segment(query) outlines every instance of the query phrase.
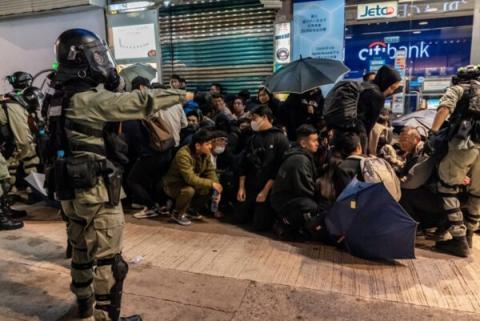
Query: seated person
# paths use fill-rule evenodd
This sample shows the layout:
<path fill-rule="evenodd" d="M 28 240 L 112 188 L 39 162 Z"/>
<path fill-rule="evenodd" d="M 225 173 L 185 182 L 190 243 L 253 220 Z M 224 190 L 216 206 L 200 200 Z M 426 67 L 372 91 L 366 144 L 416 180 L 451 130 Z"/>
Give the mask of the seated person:
<path fill-rule="evenodd" d="M 384 108 L 381 112 L 376 123 L 371 131 L 369 135 L 368 144 L 368 154 L 370 155 L 377 156 L 383 146 L 387 144 L 390 144 L 393 138 L 393 129 L 390 125 L 390 111 Z"/>
<path fill-rule="evenodd" d="M 335 144 L 336 150 L 340 151 L 340 152 L 345 159 L 341 161 L 339 165 L 335 169 L 333 175 L 333 181 L 336 195 L 339 195 L 356 176 L 360 180 L 362 180 L 361 173 L 361 157 L 363 153 L 360 136 L 355 133 L 346 133 L 336 139 Z"/>
<path fill-rule="evenodd" d="M 188 144 L 189 143 L 192 136 L 195 132 L 197 132 L 200 126 L 200 122 L 202 119 L 202 115 L 200 110 L 196 110 L 190 112 L 186 114 L 187 120 L 187 127 L 183 128 L 182 129 L 180 133 L 180 141 L 181 141 L 180 145 L 183 146 Z"/>
<path fill-rule="evenodd" d="M 400 203 L 411 217 L 420 223 L 419 229 L 422 230 L 429 228 L 441 226 L 444 218 L 444 213 L 441 205 L 442 201 L 441 196 L 436 193 L 433 174 L 434 174 L 434 162 L 423 155 L 423 150 L 424 144 L 417 129 L 409 127 L 405 127 L 401 133 L 399 140 L 400 148 L 403 153 L 404 165 L 397 169 L 397 173 L 401 180 L 402 196 Z"/>
<path fill-rule="evenodd" d="M 198 210 L 206 205 L 211 195 L 212 189 L 216 191 L 218 196 L 214 201 L 219 202 L 221 193 L 223 189 L 218 180 L 211 157 L 212 143 L 212 135 L 207 131 L 201 130 L 194 134 L 190 144 L 180 148 L 171 164 L 167 174 L 163 180 L 165 193 L 176 201 L 172 215 L 172 219 L 178 223 L 185 226 L 191 224 L 189 217 L 195 219 L 199 219 L 202 217 L 198 214 Z"/>
<path fill-rule="evenodd" d="M 239 187 L 237 195 L 237 204 L 235 209 L 234 218 L 237 224 L 246 224 L 253 219 L 253 225 L 256 230 L 266 230 L 271 228 L 275 220 L 275 215 L 269 200 L 269 195 L 285 152 L 289 149 L 289 143 L 286 137 L 281 130 L 272 126 L 273 116 L 272 111 L 266 105 L 261 105 L 252 110 L 252 118 L 251 127 L 255 133 L 249 140 L 239 163 Z"/>
<path fill-rule="evenodd" d="M 273 208 L 277 214 L 280 221 L 292 228 L 294 234 L 306 230 L 306 224 L 310 223 L 311 219 L 318 214 L 318 197 L 315 186 L 317 178 L 317 173 L 314 156 L 318 149 L 319 145 L 318 135 L 316 129 L 310 125 L 302 125 L 296 130 L 297 145 L 285 154 L 284 160 L 281 165 L 273 185 L 270 200 Z"/>

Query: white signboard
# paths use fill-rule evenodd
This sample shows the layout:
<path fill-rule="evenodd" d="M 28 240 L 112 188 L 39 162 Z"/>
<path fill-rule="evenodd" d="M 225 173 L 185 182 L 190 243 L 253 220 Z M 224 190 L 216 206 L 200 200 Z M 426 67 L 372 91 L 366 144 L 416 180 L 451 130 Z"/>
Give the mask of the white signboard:
<path fill-rule="evenodd" d="M 144 24 L 140 25 L 136 25 L 116 27 L 112 28 L 114 51 L 115 59 L 127 59 L 144 58 L 156 56 L 156 45 L 155 40 L 156 38 L 154 24 Z"/>
<path fill-rule="evenodd" d="M 357 20 L 359 20 L 389 18 L 398 17 L 398 3 L 395 1 L 389 1 L 387 2 L 381 2 L 365 4 L 359 4 L 357 7 Z"/>

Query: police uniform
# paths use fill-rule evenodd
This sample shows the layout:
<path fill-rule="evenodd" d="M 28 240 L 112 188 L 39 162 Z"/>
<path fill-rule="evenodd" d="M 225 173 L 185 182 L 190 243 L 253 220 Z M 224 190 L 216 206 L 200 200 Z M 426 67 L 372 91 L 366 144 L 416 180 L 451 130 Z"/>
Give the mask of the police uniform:
<path fill-rule="evenodd" d="M 58 156 L 55 162 L 55 193 L 62 201 L 62 208 L 68 220 L 67 232 L 72 248 L 71 275 L 72 279 L 71 288 L 77 298 L 79 317 L 84 318 L 94 315 L 96 321 L 142 320 L 140 316 L 120 317 L 120 307 L 124 279 L 128 271 L 128 265 L 121 256 L 124 221 L 123 211 L 120 200 L 121 182 L 121 172 L 108 158 L 109 146 L 105 146 L 104 129 L 107 122 L 119 122 L 144 118 L 149 115 L 184 101 L 184 92 L 176 90 L 136 90 L 130 93 L 114 93 L 115 89 L 122 86 L 106 43 L 94 33 L 84 29 L 70 29 L 61 34 L 55 43 L 55 52 L 59 66 L 55 76 L 55 86 L 63 93 L 62 106 L 64 121 L 63 127 L 65 144 L 56 147 Z M 92 310 L 93 300 L 96 304 Z"/>
<path fill-rule="evenodd" d="M 466 138 L 461 138 L 454 136 L 449 143 L 447 155 L 443 158 L 438 167 L 438 174 L 439 178 L 438 187 L 438 191 L 441 196 L 443 209 L 448 216 L 448 220 L 449 226 L 448 231 L 454 239 L 464 238 L 468 232 L 470 239 L 470 243 L 473 232 L 479 228 L 480 214 L 480 144 L 472 141 L 471 137 L 469 134 Z M 443 97 L 441 98 L 439 108 L 448 108 L 451 116 L 458 106 L 460 101 L 470 90 L 471 85 L 467 83 L 465 84 L 460 84 L 449 87 Z M 470 177 L 471 181 L 468 187 L 468 199 L 464 207 L 463 214 L 458 196 L 461 186 L 464 185 L 464 181 L 466 176 Z M 480 84 L 476 79 L 471 81 Z"/>
<path fill-rule="evenodd" d="M 16 148 L 14 153 L 8 160 L 8 167 L 10 175 L 10 184 L 15 184 L 16 173 L 19 165 L 23 164 L 24 171 L 27 176 L 31 173 L 36 171 L 40 161 L 36 152 L 36 147 L 33 136 L 28 123 L 28 113 L 26 109 L 17 102 L 9 101 L 6 103 L 8 118 L 3 108 L 0 109 L 0 125 L 4 125 L 8 123 L 14 137 Z"/>
<path fill-rule="evenodd" d="M 99 177 L 98 182 L 95 186 L 89 189 L 75 189 L 75 199 L 70 201 L 62 201 L 62 207 L 69 220 L 68 234 L 72 247 L 72 262 L 71 266 L 72 288 L 78 299 L 89 299 L 95 294 L 96 305 L 95 314 L 95 320 L 111 320 L 108 311 L 111 301 L 110 292 L 116 282 L 112 265 L 115 260 L 119 260 L 122 246 L 122 235 L 124 223 L 124 214 L 120 203 L 115 206 L 106 205 L 109 200 L 104 178 Z M 163 91 L 153 90 L 147 93 L 143 93 L 138 90 L 125 94 L 118 94 L 105 90 L 101 84 L 93 90 L 74 95 L 70 101 L 71 106 L 66 112 L 66 121 L 67 137 L 72 150 L 73 157 L 79 157 L 89 155 L 98 160 L 106 158 L 103 152 L 105 148 L 101 135 L 102 129 L 107 121 L 123 121 L 143 118 L 147 115 L 162 109 L 167 108 L 181 102 L 180 91 Z M 96 263 L 96 270 L 91 270 Z M 99 135 L 92 135 L 97 131 Z"/>

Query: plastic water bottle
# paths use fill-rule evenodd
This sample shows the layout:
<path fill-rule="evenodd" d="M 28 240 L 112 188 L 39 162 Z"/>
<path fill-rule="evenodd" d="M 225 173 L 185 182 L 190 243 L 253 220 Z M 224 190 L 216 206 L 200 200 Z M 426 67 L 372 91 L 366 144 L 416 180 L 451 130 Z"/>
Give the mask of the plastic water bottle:
<path fill-rule="evenodd" d="M 213 190 L 212 196 L 211 207 L 211 209 L 210 207 L 212 213 L 216 213 L 218 210 L 218 205 L 219 205 L 217 201 L 215 200 L 219 194 L 218 193 L 216 190 Z"/>

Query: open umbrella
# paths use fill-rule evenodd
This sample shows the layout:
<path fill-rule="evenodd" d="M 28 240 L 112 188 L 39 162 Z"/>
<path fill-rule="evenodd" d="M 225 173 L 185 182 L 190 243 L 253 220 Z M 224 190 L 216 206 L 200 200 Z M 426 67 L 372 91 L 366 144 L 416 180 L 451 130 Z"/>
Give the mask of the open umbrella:
<path fill-rule="evenodd" d="M 151 81 L 155 78 L 157 70 L 151 66 L 147 64 L 142 64 L 138 63 L 129 66 L 125 68 L 119 73 L 125 81 L 126 85 L 126 90 L 131 92 L 132 86 L 132 81 L 138 76 L 143 77 Z"/>
<path fill-rule="evenodd" d="M 436 110 L 427 109 L 418 111 L 405 115 L 396 119 L 392 122 L 392 126 L 398 131 L 405 127 L 411 127 L 421 129 L 420 134 L 425 135 L 431 129 L 436 114 Z"/>
<path fill-rule="evenodd" d="M 352 255 L 369 259 L 406 259 L 415 258 L 414 249 L 417 224 L 391 196 L 382 183 L 365 183 L 354 179 L 341 194 L 334 205 L 328 213 L 325 220 L 327 229 L 331 235 L 344 240 L 347 249 Z"/>
<path fill-rule="evenodd" d="M 350 70 L 341 62 L 342 61 L 320 58 L 300 58 L 300 59 L 292 62 L 286 65 L 271 76 L 266 79 L 265 85 L 271 93 L 296 93 L 300 94 L 323 85 L 334 84 L 338 78 Z"/>

